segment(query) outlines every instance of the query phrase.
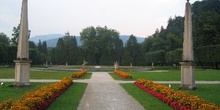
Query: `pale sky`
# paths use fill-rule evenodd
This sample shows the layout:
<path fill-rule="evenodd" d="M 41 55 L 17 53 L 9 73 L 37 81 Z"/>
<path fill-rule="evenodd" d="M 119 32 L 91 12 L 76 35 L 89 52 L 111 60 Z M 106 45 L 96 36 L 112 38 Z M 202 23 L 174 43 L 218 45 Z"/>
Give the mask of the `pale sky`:
<path fill-rule="evenodd" d="M 99 26 L 103 27 L 106 26 L 113 29 L 119 31 L 121 35 L 130 35 L 132 34 L 139 37 L 146 37 L 153 34 L 157 28 L 163 26 L 166 28 L 169 17 L 180 16 L 184 16 L 184 13 L 186 0 L 29 0 L 28 2 L 29 30 L 31 30 L 31 37 L 36 35 L 53 34 L 63 34 L 69 31 L 71 35 L 79 35 L 82 30 L 83 29 L 89 26 L 93 26 L 95 27 Z M 9 37 L 11 37 L 13 27 L 18 25 L 20 21 L 21 5 L 22 0 L 0 0 L 0 32 L 4 33 Z M 200 0 L 189 0 L 192 5 L 194 2 Z"/>

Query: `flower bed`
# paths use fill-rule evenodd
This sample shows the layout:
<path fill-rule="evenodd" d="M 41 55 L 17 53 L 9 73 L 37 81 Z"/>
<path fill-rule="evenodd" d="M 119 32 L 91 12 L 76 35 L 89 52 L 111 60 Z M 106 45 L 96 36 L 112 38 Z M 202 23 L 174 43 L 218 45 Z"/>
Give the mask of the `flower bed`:
<path fill-rule="evenodd" d="M 159 83 L 154 83 L 151 81 L 144 79 L 138 79 L 134 84 L 136 85 L 145 91 L 160 99 L 164 102 L 171 106 L 172 107 L 179 110 L 220 110 L 220 108 L 216 105 L 213 103 L 209 103 L 207 102 L 203 99 L 201 99 L 197 96 L 191 95 L 185 92 L 172 89 L 164 85 L 158 84 Z"/>
<path fill-rule="evenodd" d="M 60 81 L 61 82 L 56 82 L 48 86 L 43 87 L 37 90 L 32 92 L 28 92 L 24 94 L 20 100 L 14 101 L 10 99 L 0 104 L 0 110 L 41 110 L 45 109 L 59 96 L 67 89 L 71 86 L 73 82 L 72 83 L 72 78 L 65 78 Z"/>
<path fill-rule="evenodd" d="M 79 78 L 83 76 L 83 75 L 87 73 L 87 70 L 83 70 L 79 71 L 75 72 L 77 73 L 72 74 L 72 76 L 70 77 L 75 78 Z"/>
<path fill-rule="evenodd" d="M 117 70 L 115 70 L 114 73 L 121 77 L 125 79 L 131 79 L 132 77 L 132 75 L 126 72 L 121 71 Z"/>

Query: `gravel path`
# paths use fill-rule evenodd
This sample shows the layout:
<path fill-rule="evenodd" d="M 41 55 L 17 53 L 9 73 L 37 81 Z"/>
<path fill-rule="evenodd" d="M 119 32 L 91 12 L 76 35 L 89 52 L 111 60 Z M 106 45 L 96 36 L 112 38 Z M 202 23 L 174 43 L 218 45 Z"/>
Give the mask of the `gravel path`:
<path fill-rule="evenodd" d="M 91 78 L 92 79 L 87 80 L 88 84 L 88 85 L 83 96 L 81 101 L 78 107 L 78 110 L 144 110 L 144 108 L 131 96 L 120 86 L 118 82 L 113 79 L 107 72 L 94 72 Z"/>

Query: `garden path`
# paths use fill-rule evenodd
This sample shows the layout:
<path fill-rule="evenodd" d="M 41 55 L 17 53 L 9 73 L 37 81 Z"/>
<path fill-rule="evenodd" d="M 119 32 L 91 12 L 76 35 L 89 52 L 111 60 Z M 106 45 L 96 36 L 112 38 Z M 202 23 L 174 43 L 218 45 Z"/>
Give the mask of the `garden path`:
<path fill-rule="evenodd" d="M 87 80 L 88 84 L 84 94 L 78 107 L 78 110 L 144 110 L 144 108 L 131 96 L 120 86 L 118 82 L 113 79 L 107 72 L 94 72 L 92 75 L 91 79 Z"/>

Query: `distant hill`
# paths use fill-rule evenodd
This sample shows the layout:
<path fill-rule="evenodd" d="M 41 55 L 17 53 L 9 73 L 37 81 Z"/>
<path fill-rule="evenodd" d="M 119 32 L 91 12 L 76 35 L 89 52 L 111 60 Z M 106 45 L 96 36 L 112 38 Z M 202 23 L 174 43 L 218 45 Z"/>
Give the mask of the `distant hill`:
<path fill-rule="evenodd" d="M 59 38 L 63 37 L 65 35 L 59 34 L 52 34 L 48 35 L 41 35 L 32 37 L 31 36 L 30 41 L 36 42 L 34 43 L 36 44 L 40 41 L 38 40 L 45 41 L 47 42 L 47 46 L 50 47 L 56 47 L 57 42 Z M 124 47 L 125 45 L 125 44 L 129 38 L 131 36 L 129 35 L 121 35 L 120 38 L 123 42 Z M 139 37 L 135 37 L 137 38 L 137 42 L 140 43 L 144 42 L 144 39 L 146 38 Z M 82 45 L 80 41 L 80 36 L 76 36 L 76 38 L 78 46 Z"/>
<path fill-rule="evenodd" d="M 120 35 L 120 37 L 119 38 L 123 41 L 124 47 L 125 45 L 128 40 L 130 36 L 131 35 Z M 140 37 L 136 37 L 138 43 L 140 43 L 144 42 L 145 38 Z"/>
<path fill-rule="evenodd" d="M 50 47 L 56 47 L 56 45 L 58 41 L 59 38 L 53 38 L 55 39 L 46 40 L 47 46 Z M 81 45 L 80 38 L 80 36 L 76 36 L 77 44 L 79 47 Z"/>
<path fill-rule="evenodd" d="M 46 35 L 39 35 L 31 37 L 29 40 L 34 42 L 36 45 L 39 41 L 40 40 L 42 41 L 40 42 L 54 39 L 57 39 L 64 36 L 65 35 L 59 34 L 50 34 Z"/>

